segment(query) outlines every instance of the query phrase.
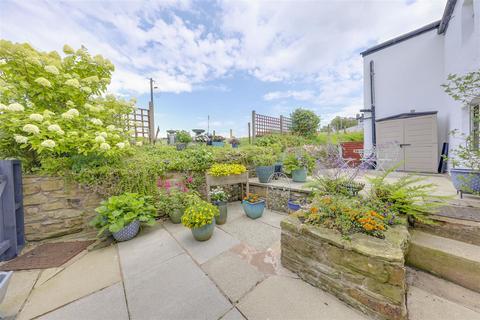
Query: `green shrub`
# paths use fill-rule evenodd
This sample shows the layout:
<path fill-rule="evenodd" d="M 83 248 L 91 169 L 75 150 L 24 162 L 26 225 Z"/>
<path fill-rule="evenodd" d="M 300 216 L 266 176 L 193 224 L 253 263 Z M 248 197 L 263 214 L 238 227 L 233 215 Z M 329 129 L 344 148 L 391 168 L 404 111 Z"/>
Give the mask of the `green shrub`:
<path fill-rule="evenodd" d="M 135 193 L 126 193 L 118 196 L 113 196 L 102 202 L 100 206 L 96 209 L 97 215 L 91 222 L 92 225 L 99 229 L 98 235 L 103 235 L 107 230 L 112 233 L 118 232 L 132 222 L 139 221 L 148 225 L 153 225 L 157 214 L 155 207 L 152 204 L 152 198 L 147 196 L 141 196 Z"/>
<path fill-rule="evenodd" d="M 183 130 L 176 133 L 176 139 L 181 143 L 189 143 L 193 141 L 192 137 L 191 136 L 187 131 Z"/>
<path fill-rule="evenodd" d="M 253 155 L 252 158 L 252 164 L 256 166 L 271 166 L 275 164 L 278 158 L 276 155 L 269 153 L 258 153 L 260 154 Z"/>
<path fill-rule="evenodd" d="M 313 111 L 300 108 L 291 113 L 292 123 L 292 129 L 293 133 L 307 137 L 315 136 L 320 123 L 320 119 Z"/>
<path fill-rule="evenodd" d="M 311 156 L 304 150 L 291 150 L 285 157 L 283 163 L 283 167 L 284 171 L 288 174 L 292 174 L 292 171 L 299 170 L 305 168 L 310 174 L 314 168 L 315 164 L 315 159 Z"/>
<path fill-rule="evenodd" d="M 365 184 L 360 182 L 354 181 L 345 177 L 341 176 L 337 177 L 317 176 L 314 181 L 309 182 L 305 184 L 305 188 L 306 187 L 312 188 L 313 193 L 320 195 L 340 195 L 350 197 L 355 196 L 364 188 Z"/>
<path fill-rule="evenodd" d="M 182 224 L 190 229 L 195 228 L 199 228 L 205 225 L 212 223 L 215 217 L 219 215 L 219 209 L 214 205 L 205 201 L 204 201 L 197 197 L 192 197 L 188 206 L 185 211 L 184 215 L 182 217 Z"/>

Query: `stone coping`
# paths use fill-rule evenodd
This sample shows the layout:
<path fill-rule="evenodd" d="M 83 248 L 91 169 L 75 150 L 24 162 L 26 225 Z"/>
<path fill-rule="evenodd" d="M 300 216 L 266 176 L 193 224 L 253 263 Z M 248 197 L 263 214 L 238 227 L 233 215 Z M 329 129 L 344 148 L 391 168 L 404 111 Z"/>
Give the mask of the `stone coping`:
<path fill-rule="evenodd" d="M 314 226 L 302 223 L 296 216 L 289 216 L 281 222 L 281 227 L 285 229 L 303 234 L 308 234 L 313 237 L 327 242 L 337 247 L 353 251 L 361 254 L 367 256 L 384 261 L 403 264 L 405 260 L 404 257 L 407 250 L 410 237 L 407 227 L 403 225 L 396 225 L 388 228 L 385 234 L 385 239 L 381 239 L 371 236 L 365 234 L 357 233 L 350 236 L 350 240 L 345 239 L 338 231 L 322 227 Z"/>

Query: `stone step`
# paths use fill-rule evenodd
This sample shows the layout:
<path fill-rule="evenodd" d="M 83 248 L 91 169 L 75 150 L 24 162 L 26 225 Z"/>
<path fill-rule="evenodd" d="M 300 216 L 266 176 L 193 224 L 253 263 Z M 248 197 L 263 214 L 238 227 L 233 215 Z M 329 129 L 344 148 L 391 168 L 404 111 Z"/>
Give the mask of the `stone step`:
<path fill-rule="evenodd" d="M 412 230 L 410 247 L 406 257 L 407 264 L 421 270 L 426 271 L 439 277 L 450 281 L 477 292 L 480 292 L 480 246 L 470 244 L 434 235 L 416 230 Z"/>
<path fill-rule="evenodd" d="M 442 237 L 448 238 L 459 241 L 475 245 L 480 246 L 480 222 L 461 219 L 437 215 L 433 215 L 430 217 L 434 220 L 435 224 L 425 224 L 415 223 L 415 229 Z"/>

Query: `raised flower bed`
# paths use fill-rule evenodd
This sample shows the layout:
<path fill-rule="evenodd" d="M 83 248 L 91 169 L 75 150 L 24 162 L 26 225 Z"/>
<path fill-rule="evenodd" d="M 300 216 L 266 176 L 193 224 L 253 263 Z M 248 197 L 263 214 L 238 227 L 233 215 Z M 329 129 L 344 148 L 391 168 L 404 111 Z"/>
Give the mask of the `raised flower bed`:
<path fill-rule="evenodd" d="M 407 319 L 406 296 L 406 274 L 404 257 L 408 243 L 409 235 L 406 227 L 401 225 L 390 227 L 385 233 L 385 239 L 373 237 L 366 234 L 356 233 L 348 240 L 339 232 L 335 230 L 303 223 L 297 216 L 291 216 L 281 222 L 281 261 L 283 266 L 299 275 L 303 280 L 332 294 L 357 309 L 373 317 L 383 319 Z"/>
<path fill-rule="evenodd" d="M 210 194 L 210 188 L 214 186 L 223 186 L 237 184 L 246 185 L 246 194 L 250 193 L 249 192 L 249 187 L 248 172 L 245 167 L 245 166 L 237 164 L 215 164 L 206 172 L 206 189 L 207 193 L 208 201 L 211 201 Z"/>

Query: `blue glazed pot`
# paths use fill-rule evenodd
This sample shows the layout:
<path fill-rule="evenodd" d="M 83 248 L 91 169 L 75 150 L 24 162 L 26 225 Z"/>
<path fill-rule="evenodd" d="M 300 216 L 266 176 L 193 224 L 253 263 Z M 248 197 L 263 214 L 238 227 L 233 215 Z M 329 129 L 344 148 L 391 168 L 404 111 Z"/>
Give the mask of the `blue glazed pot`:
<path fill-rule="evenodd" d="M 127 241 L 132 239 L 138 234 L 140 226 L 140 221 L 137 220 L 132 222 L 119 231 L 114 233 L 113 234 L 114 239 L 118 241 Z"/>
<path fill-rule="evenodd" d="M 215 217 L 215 221 L 217 225 L 222 225 L 226 223 L 228 214 L 228 206 L 226 201 L 214 201 L 213 204 L 218 207 L 219 211 L 219 216 Z"/>
<path fill-rule="evenodd" d="M 267 183 L 269 179 L 273 174 L 275 169 L 275 166 L 271 165 L 273 166 L 257 166 L 255 170 L 256 170 L 256 174 L 259 180 L 259 182 L 263 183 Z"/>
<path fill-rule="evenodd" d="M 294 201 L 292 200 L 288 200 L 288 206 L 289 210 L 294 211 L 294 212 L 300 210 L 301 206 L 300 204 L 294 203 Z"/>
<path fill-rule="evenodd" d="M 177 224 L 181 223 L 181 219 L 184 213 L 183 211 L 179 209 L 175 209 L 174 211 L 169 213 L 169 217 L 172 222 L 172 223 Z"/>
<path fill-rule="evenodd" d="M 292 180 L 295 182 L 306 182 L 307 175 L 307 171 L 306 168 L 302 168 L 302 169 L 293 170 L 292 173 Z"/>
<path fill-rule="evenodd" d="M 480 193 L 480 171 L 469 169 L 463 169 L 451 168 L 450 171 L 452 182 L 456 190 L 460 191 L 464 193 Z"/>
<path fill-rule="evenodd" d="M 277 173 L 281 173 L 282 171 L 283 164 L 280 162 L 279 162 L 275 164 L 274 172 Z"/>
<path fill-rule="evenodd" d="M 232 146 L 232 148 L 238 148 L 239 144 L 231 144 Z"/>
<path fill-rule="evenodd" d="M 265 208 L 265 200 L 261 200 L 257 202 L 253 203 L 244 200 L 243 199 L 242 204 L 244 211 L 248 217 L 252 219 L 256 219 L 262 216 Z"/>
<path fill-rule="evenodd" d="M 212 141 L 212 146 L 217 147 L 224 147 L 225 143 L 225 142 Z"/>
<path fill-rule="evenodd" d="M 215 227 L 215 223 L 213 220 L 212 223 L 201 226 L 203 227 L 196 228 L 192 228 L 191 231 L 194 238 L 198 241 L 205 241 L 210 239 L 213 234 Z"/>

